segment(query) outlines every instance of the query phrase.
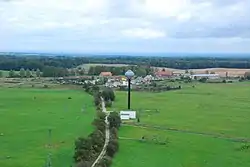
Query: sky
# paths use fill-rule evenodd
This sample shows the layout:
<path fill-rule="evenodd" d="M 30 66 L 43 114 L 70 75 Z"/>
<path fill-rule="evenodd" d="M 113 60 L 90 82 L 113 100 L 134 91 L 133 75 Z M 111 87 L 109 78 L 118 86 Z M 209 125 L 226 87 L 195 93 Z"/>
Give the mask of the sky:
<path fill-rule="evenodd" d="M 156 52 L 177 53 L 250 53 L 250 0 L 0 0 L 0 51 L 22 51 L 61 52 L 88 53 L 86 52 L 107 53 L 119 52 L 134 53 L 147 52 L 152 53 Z"/>

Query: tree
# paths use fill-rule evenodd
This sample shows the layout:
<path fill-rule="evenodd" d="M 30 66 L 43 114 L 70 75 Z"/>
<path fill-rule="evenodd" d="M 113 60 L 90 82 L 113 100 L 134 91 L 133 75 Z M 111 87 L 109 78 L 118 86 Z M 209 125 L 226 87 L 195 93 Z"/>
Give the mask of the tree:
<path fill-rule="evenodd" d="M 23 68 L 21 68 L 19 73 L 21 78 L 24 78 L 26 76 L 25 73 L 25 69 Z"/>
<path fill-rule="evenodd" d="M 228 78 L 228 72 L 226 72 L 226 78 Z"/>
<path fill-rule="evenodd" d="M 32 76 L 30 70 L 28 68 L 26 71 L 26 77 L 29 78 Z"/>
<path fill-rule="evenodd" d="M 101 160 L 97 165 L 97 167 L 107 167 L 111 166 L 112 162 L 112 158 L 108 156 L 104 156 L 102 160 L 101 158 Z"/>
<path fill-rule="evenodd" d="M 106 125 L 104 121 L 105 120 L 103 120 L 100 118 L 95 118 L 93 122 L 91 123 L 95 126 L 96 126 L 97 129 L 103 132 L 105 131 L 105 127 Z"/>
<path fill-rule="evenodd" d="M 89 136 L 91 140 L 92 148 L 95 152 L 99 152 L 101 151 L 105 141 L 105 136 L 102 131 L 98 130 L 97 130 L 94 132 Z"/>
<path fill-rule="evenodd" d="M 97 113 L 97 117 L 101 119 L 101 120 L 105 120 L 106 116 L 107 115 L 103 112 L 98 111 Z"/>
<path fill-rule="evenodd" d="M 78 74 L 80 75 L 84 75 L 85 74 L 85 70 L 82 68 L 83 69 L 78 69 Z"/>
<path fill-rule="evenodd" d="M 199 80 L 199 81 L 203 83 L 205 83 L 207 80 L 208 79 L 204 77 Z"/>
<path fill-rule="evenodd" d="M 209 74 L 209 71 L 207 70 L 204 72 L 207 74 Z"/>
<path fill-rule="evenodd" d="M 109 115 L 108 120 L 110 124 L 111 129 L 113 127 L 114 127 L 118 129 L 119 128 L 121 124 L 121 120 L 119 114 L 116 112 L 111 112 Z"/>
<path fill-rule="evenodd" d="M 119 145 L 117 139 L 113 139 L 115 138 L 111 139 L 107 147 L 107 154 L 108 156 L 113 157 L 118 150 L 119 149 Z"/>
<path fill-rule="evenodd" d="M 76 165 L 76 167 L 91 167 L 91 165 L 92 163 L 88 161 L 80 161 L 82 162 L 78 162 Z"/>
<path fill-rule="evenodd" d="M 91 151 L 92 147 L 91 139 L 89 138 L 83 138 L 82 137 L 78 138 L 75 142 L 75 151 L 74 158 L 75 162 L 87 161 L 91 160 L 91 153 L 92 155 Z"/>
<path fill-rule="evenodd" d="M 9 77 L 12 78 L 16 76 L 15 71 L 11 70 L 9 72 Z"/>
<path fill-rule="evenodd" d="M 110 88 L 105 88 L 102 93 L 102 97 L 103 97 L 105 101 L 115 101 L 115 95 L 114 91 Z"/>
<path fill-rule="evenodd" d="M 99 106 L 101 103 L 101 99 L 98 93 L 95 93 L 94 96 L 94 102 L 96 106 Z"/>
<path fill-rule="evenodd" d="M 0 78 L 4 77 L 3 76 L 3 72 L 1 70 L 0 72 Z"/>
<path fill-rule="evenodd" d="M 36 69 L 36 77 L 39 77 L 40 79 L 41 74 L 40 69 Z"/>
<path fill-rule="evenodd" d="M 245 79 L 250 80 L 250 72 L 245 72 L 244 77 Z"/>

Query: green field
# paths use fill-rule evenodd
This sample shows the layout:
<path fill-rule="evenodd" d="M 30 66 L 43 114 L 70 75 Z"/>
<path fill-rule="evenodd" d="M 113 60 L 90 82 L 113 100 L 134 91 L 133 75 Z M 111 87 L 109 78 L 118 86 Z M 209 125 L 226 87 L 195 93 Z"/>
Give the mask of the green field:
<path fill-rule="evenodd" d="M 160 166 L 183 167 L 212 167 L 216 166 L 225 167 L 246 167 L 250 166 L 250 149 L 238 150 L 249 143 L 236 142 L 238 138 L 250 141 L 250 91 L 249 84 L 237 84 L 197 84 L 193 89 L 191 85 L 184 85 L 182 90 L 159 93 L 132 92 L 132 108 L 140 112 L 140 125 L 147 125 L 147 128 L 126 126 L 121 127 L 119 134 L 120 138 L 120 149 L 114 160 L 112 167 L 136 166 L 139 167 Z M 169 142 L 166 146 L 152 143 L 142 143 L 136 140 L 129 140 L 125 138 L 138 139 L 144 136 L 156 136 L 159 138 L 168 138 Z M 116 92 L 117 99 L 112 110 L 117 110 L 126 109 L 126 92 Z M 153 126 L 161 129 L 152 128 Z M 155 112 L 156 108 L 159 112 Z M 175 131 L 169 129 L 174 129 Z"/>
<path fill-rule="evenodd" d="M 53 166 L 65 166 L 69 167 L 72 163 L 72 159 L 74 150 L 74 140 L 79 136 L 86 136 L 93 130 L 91 124 L 95 114 L 95 108 L 92 101 L 92 97 L 84 92 L 71 90 L 33 89 L 17 89 L 0 88 L 0 152 L 0 167 L 20 167 L 43 166 L 45 163 L 49 150 L 48 146 L 49 140 L 48 130 L 52 129 L 51 143 L 52 161 Z"/>
<path fill-rule="evenodd" d="M 2 73 L 3 77 L 5 77 L 9 76 L 9 71 L 0 70 Z"/>

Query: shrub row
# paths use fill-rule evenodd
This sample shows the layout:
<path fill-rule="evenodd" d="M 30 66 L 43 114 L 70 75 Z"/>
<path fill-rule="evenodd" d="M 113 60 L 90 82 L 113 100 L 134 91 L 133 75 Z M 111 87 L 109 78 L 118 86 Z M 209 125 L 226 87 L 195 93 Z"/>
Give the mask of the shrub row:
<path fill-rule="evenodd" d="M 109 115 L 108 119 L 110 123 L 110 139 L 107 148 L 106 153 L 102 160 L 95 166 L 98 167 L 107 167 L 111 166 L 112 162 L 112 159 L 118 151 L 119 150 L 118 135 L 118 130 L 120 126 L 121 122 L 120 118 L 118 114 L 119 113 L 113 112 Z"/>
<path fill-rule="evenodd" d="M 97 118 L 95 118 L 92 124 L 96 127 L 94 132 L 89 135 L 89 136 L 85 138 L 83 137 L 79 137 L 75 142 L 75 150 L 74 157 L 73 157 L 77 167 L 90 167 L 91 165 L 98 156 L 100 153 L 103 147 L 105 140 L 105 113 L 97 112 Z"/>

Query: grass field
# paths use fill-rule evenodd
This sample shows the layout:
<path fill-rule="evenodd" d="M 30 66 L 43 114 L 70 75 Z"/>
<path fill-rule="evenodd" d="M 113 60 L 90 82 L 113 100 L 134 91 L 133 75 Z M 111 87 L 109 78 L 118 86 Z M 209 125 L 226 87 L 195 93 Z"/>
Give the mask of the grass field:
<path fill-rule="evenodd" d="M 158 130 L 152 128 L 148 128 L 125 126 L 121 128 L 119 135 L 121 137 L 138 139 L 145 135 L 157 136 L 162 138 L 167 137 L 170 142 L 166 145 L 158 145 L 150 143 L 141 143 L 135 140 L 128 140 L 120 139 L 120 150 L 116 156 L 112 167 L 123 167 L 125 163 L 128 166 L 135 166 L 139 167 L 156 166 L 187 167 L 211 167 L 215 166 L 226 167 L 245 167 L 250 166 L 250 150 L 237 150 L 244 145 L 250 143 L 233 142 L 227 138 L 243 138 L 250 141 L 250 91 L 249 84 L 198 84 L 194 87 L 186 85 L 182 90 L 160 93 L 132 92 L 132 102 L 131 107 L 135 110 L 140 111 L 140 125 L 155 126 L 162 128 Z M 112 109 L 117 110 L 126 109 L 126 92 L 117 92 L 117 99 Z M 164 128 L 171 128 L 178 131 L 163 130 Z M 159 112 L 152 112 L 158 108 Z M 216 138 L 216 136 L 221 136 L 221 138 Z"/>
<path fill-rule="evenodd" d="M 9 76 L 9 71 L 0 70 L 2 73 L 4 78 L 5 77 Z"/>
<path fill-rule="evenodd" d="M 93 106 L 92 97 L 80 91 L 68 90 L 30 89 L 17 89 L 0 88 L 0 134 L 0 166 L 7 167 L 20 167 L 43 166 L 45 163 L 49 150 L 48 146 L 49 140 L 48 130 L 52 128 L 52 135 L 51 140 L 52 146 L 51 150 L 52 154 L 52 162 L 53 166 L 64 166 L 69 167 L 72 163 L 72 158 L 74 150 L 74 140 L 79 136 L 84 136 L 89 134 L 93 130 L 91 124 L 95 114 L 95 107 Z"/>

